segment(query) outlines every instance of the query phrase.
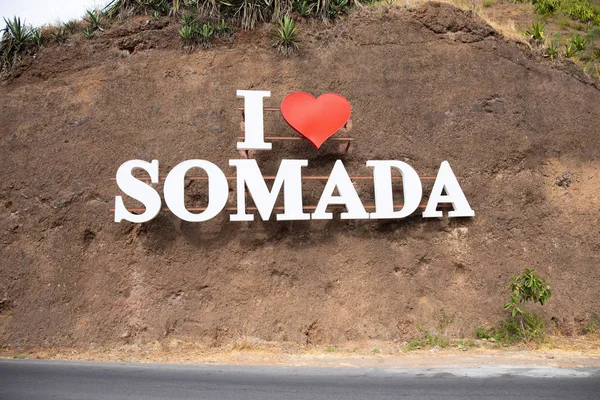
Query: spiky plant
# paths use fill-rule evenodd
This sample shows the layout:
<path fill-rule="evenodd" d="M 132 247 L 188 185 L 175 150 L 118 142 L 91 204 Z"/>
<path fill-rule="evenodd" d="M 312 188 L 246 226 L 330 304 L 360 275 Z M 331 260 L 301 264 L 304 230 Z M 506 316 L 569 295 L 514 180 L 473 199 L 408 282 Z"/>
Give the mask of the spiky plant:
<path fill-rule="evenodd" d="M 550 43 L 548 46 L 544 55 L 545 57 L 550 58 L 551 61 L 553 61 L 557 58 L 559 53 L 558 48 L 558 46 L 554 43 Z"/>
<path fill-rule="evenodd" d="M 224 37 L 231 36 L 235 32 L 235 28 L 231 25 L 226 22 L 225 19 L 221 19 L 216 28 L 216 35 L 219 36 Z"/>
<path fill-rule="evenodd" d="M 199 36 L 199 40 L 203 47 L 207 48 L 211 46 L 211 40 L 213 39 L 215 32 L 215 27 L 213 24 L 209 23 L 205 23 L 201 25 L 197 31 L 197 33 Z"/>
<path fill-rule="evenodd" d="M 68 31 L 69 34 L 72 34 L 76 32 L 79 27 L 79 22 L 76 20 L 71 20 L 63 24 L 64 28 Z"/>
<path fill-rule="evenodd" d="M 544 31 L 545 29 L 545 24 L 541 22 L 533 22 L 530 28 L 529 28 L 525 30 L 525 34 L 533 40 L 538 41 L 543 41 L 545 37 Z"/>
<path fill-rule="evenodd" d="M 14 17 L 13 20 L 4 19 L 6 27 L 2 32 L 2 37 L 0 43 L 0 71 L 10 70 L 15 65 L 19 62 L 22 54 L 25 53 L 28 47 L 32 42 L 32 34 L 31 29 L 24 24 L 19 17 Z"/>
<path fill-rule="evenodd" d="M 592 57 L 597 60 L 600 60 L 600 48 L 597 48 L 592 51 Z"/>
<path fill-rule="evenodd" d="M 567 44 L 565 44 L 565 56 L 566 58 L 570 58 L 574 57 L 577 53 L 577 50 L 575 46 L 571 43 Z"/>
<path fill-rule="evenodd" d="M 92 39 L 96 34 L 96 30 L 95 30 L 90 26 L 88 26 L 84 28 L 84 34 L 87 39 Z"/>
<path fill-rule="evenodd" d="M 295 20 L 292 18 L 287 16 L 279 20 L 277 27 L 276 25 L 275 34 L 276 40 L 273 46 L 277 49 L 279 53 L 285 56 L 289 56 L 293 51 L 299 49 L 298 31 Z"/>
<path fill-rule="evenodd" d="M 193 39 L 194 35 L 194 30 L 193 26 L 189 25 L 183 25 L 178 31 L 181 38 L 184 42 L 186 44 L 190 44 Z"/>
<path fill-rule="evenodd" d="M 194 25 L 196 21 L 194 15 L 190 14 L 186 14 L 182 16 L 181 21 L 182 25 L 185 26 L 192 26 Z"/>
<path fill-rule="evenodd" d="M 32 29 L 31 32 L 31 39 L 34 45 L 39 48 L 42 47 L 44 40 L 42 29 L 38 27 L 39 28 Z"/>
<path fill-rule="evenodd" d="M 52 33 L 52 38 L 53 36 L 54 41 L 60 44 L 66 42 L 69 36 L 69 32 L 67 28 L 63 25 L 60 26 L 55 28 Z"/>
<path fill-rule="evenodd" d="M 101 25 L 102 23 L 102 13 L 98 10 L 87 10 L 84 19 L 89 25 L 89 28 L 93 31 L 103 31 L 103 29 Z"/>
<path fill-rule="evenodd" d="M 313 11 L 317 5 L 316 3 L 310 3 L 306 0 L 296 0 L 292 5 L 293 10 L 303 17 L 309 17 L 313 12 Z"/>
<path fill-rule="evenodd" d="M 588 43 L 586 39 L 579 35 L 576 35 L 571 38 L 571 43 L 575 48 L 577 52 L 580 52 L 586 49 Z"/>
<path fill-rule="evenodd" d="M 31 29 L 26 26 L 19 17 L 14 17 L 12 21 L 10 20 L 4 19 L 6 26 L 5 31 L 8 35 L 8 38 L 11 42 L 11 46 L 16 53 L 19 53 L 25 49 L 28 43 L 31 39 Z"/>

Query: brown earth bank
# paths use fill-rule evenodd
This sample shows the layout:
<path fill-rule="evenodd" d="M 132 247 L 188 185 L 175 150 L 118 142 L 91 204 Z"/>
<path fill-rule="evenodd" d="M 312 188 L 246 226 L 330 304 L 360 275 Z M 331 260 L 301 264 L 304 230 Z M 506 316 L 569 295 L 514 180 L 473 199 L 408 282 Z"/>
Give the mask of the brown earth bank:
<path fill-rule="evenodd" d="M 328 28 L 306 22 L 300 52 L 287 59 L 276 55 L 266 28 L 251 33 L 239 32 L 233 41 L 186 55 L 177 39 L 176 24 L 134 18 L 93 41 L 77 40 L 49 49 L 24 62 L 0 87 L 0 243 L 0 344 L 6 348 L 80 347 L 177 340 L 220 346 L 243 338 L 314 345 L 373 340 L 408 340 L 418 335 L 418 325 L 429 331 L 446 330 L 451 337 L 471 337 L 476 326 L 491 326 L 506 317 L 502 306 L 509 296 L 509 277 L 530 266 L 553 285 L 553 298 L 543 307 L 531 307 L 545 318 L 557 334 L 575 335 L 600 308 L 598 269 L 600 262 L 600 141 L 600 89 L 570 62 L 552 64 L 531 52 L 525 45 L 508 41 L 472 14 L 445 5 L 431 4 L 410 11 L 397 7 L 367 8 Z M 332 141 L 316 151 L 306 142 L 276 142 L 273 150 L 255 154 L 264 175 L 274 175 L 282 158 L 309 159 L 306 175 L 328 175 L 336 159 L 342 159 L 351 175 L 369 175 L 366 159 L 407 160 L 422 176 L 434 176 L 442 160 L 449 160 L 476 215 L 473 219 L 423 219 L 418 215 L 404 220 L 376 221 L 326 221 L 286 222 L 280 221 L 230 222 L 228 211 L 205 223 L 186 223 L 166 211 L 146 224 L 114 223 L 111 208 L 118 191 L 112 179 L 119 165 L 130 159 L 159 160 L 161 176 L 184 159 L 207 159 L 233 175 L 227 160 L 241 157 L 235 149 L 241 119 L 236 89 L 261 89 L 273 92 L 264 106 L 277 108 L 285 95 L 295 91 L 342 93 L 353 105 L 353 151 L 346 153 Z M 276 112 L 265 116 L 266 136 L 294 134 Z M 206 204 L 206 187 L 195 180 L 187 189 L 190 205 Z M 324 183 L 308 182 L 304 188 L 304 204 L 317 203 Z M 358 185 L 365 204 L 373 201 L 368 183 Z M 426 197 L 433 183 L 424 182 Z"/>

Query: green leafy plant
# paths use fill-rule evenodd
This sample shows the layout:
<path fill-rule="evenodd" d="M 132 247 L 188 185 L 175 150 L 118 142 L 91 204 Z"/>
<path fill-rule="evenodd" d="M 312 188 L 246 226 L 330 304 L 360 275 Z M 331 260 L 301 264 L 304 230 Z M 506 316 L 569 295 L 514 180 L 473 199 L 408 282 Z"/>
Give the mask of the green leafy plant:
<path fill-rule="evenodd" d="M 183 26 L 192 26 L 196 23 L 194 15 L 190 14 L 185 14 L 184 16 L 183 14 L 181 21 Z"/>
<path fill-rule="evenodd" d="M 551 286 L 547 284 L 543 278 L 536 274 L 534 270 L 526 269 L 523 274 L 513 276 L 510 285 L 512 293 L 508 302 L 504 305 L 504 309 L 509 311 L 513 320 L 519 319 L 523 341 L 526 341 L 533 337 L 528 328 L 536 331 L 532 333 L 537 333 L 539 326 L 536 315 L 532 313 L 525 313 L 523 309 L 523 303 L 528 302 L 539 303 L 543 306 L 548 301 L 551 296 Z M 527 323 L 528 329 L 524 327 Z M 533 328 L 530 324 L 536 325 Z"/>
<path fill-rule="evenodd" d="M 293 51 L 299 49 L 298 31 L 295 20 L 287 16 L 279 21 L 275 31 L 276 41 L 273 45 L 281 55 L 288 56 Z"/>
<path fill-rule="evenodd" d="M 527 36 L 536 41 L 543 41 L 545 37 L 544 31 L 545 29 L 545 24 L 540 22 L 533 22 L 530 28 L 528 28 L 525 32 Z"/>
<path fill-rule="evenodd" d="M 39 48 L 43 46 L 44 38 L 44 36 L 41 28 L 36 28 L 31 30 L 31 39 L 35 46 Z"/>
<path fill-rule="evenodd" d="M 421 324 L 417 327 L 420 333 L 420 337 L 415 339 L 408 343 L 407 348 L 409 350 L 413 350 L 425 347 L 430 347 L 437 346 L 441 348 L 445 348 L 449 346 L 450 342 L 449 338 L 446 336 L 433 334 L 424 329 Z"/>
<path fill-rule="evenodd" d="M 477 327 L 475 331 L 475 337 L 478 339 L 489 339 L 490 337 L 489 333 L 488 332 L 485 328 L 481 327 Z"/>
<path fill-rule="evenodd" d="M 550 16 L 557 12 L 560 6 L 560 0 L 533 0 L 532 2 L 534 6 L 534 10 L 538 13 L 545 16 Z"/>
<path fill-rule="evenodd" d="M 91 38 L 95 37 L 96 33 L 96 31 L 90 27 L 88 26 L 89 27 L 85 27 L 83 32 L 85 36 L 87 39 L 91 39 Z"/>
<path fill-rule="evenodd" d="M 70 34 L 72 34 L 76 33 L 79 28 L 80 25 L 78 21 L 76 20 L 71 20 L 63 24 L 64 29 Z"/>
<path fill-rule="evenodd" d="M 216 28 L 216 33 L 218 36 L 225 37 L 233 35 L 235 31 L 235 28 L 231 25 L 226 22 L 225 19 L 221 19 L 218 24 Z"/>
<path fill-rule="evenodd" d="M 576 35 L 571 38 L 570 42 L 575 48 L 576 52 L 579 52 L 584 51 L 587 45 L 587 40 L 581 36 L 580 35 Z"/>
<path fill-rule="evenodd" d="M 296 1 L 292 3 L 292 6 L 293 10 L 303 17 L 308 17 L 313 14 L 313 12 L 316 6 L 316 3 L 310 3 L 305 0 L 301 0 L 303 1 Z"/>
<path fill-rule="evenodd" d="M 55 28 L 52 33 L 52 38 L 53 36 L 54 41 L 60 44 L 66 42 L 70 34 L 66 27 L 64 25 Z"/>
<path fill-rule="evenodd" d="M 575 46 L 571 43 L 567 44 L 565 44 L 565 56 L 566 58 L 570 58 L 574 57 L 577 53 L 577 50 Z"/>
<path fill-rule="evenodd" d="M 178 31 L 181 38 L 184 42 L 186 44 L 190 44 L 192 41 L 194 37 L 194 29 L 192 26 L 188 25 L 183 25 Z"/>
<path fill-rule="evenodd" d="M 545 57 L 550 58 L 551 61 L 553 61 L 557 58 L 559 53 L 558 47 L 559 46 L 554 43 L 550 43 L 548 46 L 544 55 Z"/>
<path fill-rule="evenodd" d="M 215 26 L 211 23 L 208 22 L 203 24 L 198 28 L 197 32 L 199 36 L 199 40 L 202 45 L 206 48 L 210 47 L 211 45 L 211 41 L 213 38 L 215 34 Z"/>
<path fill-rule="evenodd" d="M 600 48 L 597 48 L 592 51 L 592 57 L 597 60 L 600 60 Z"/>
<path fill-rule="evenodd" d="M 16 64 L 19 62 L 21 55 L 25 53 L 32 42 L 32 30 L 23 23 L 19 17 L 15 17 L 11 20 L 4 19 L 6 27 L 3 31 L 0 43 L 0 70 L 9 70 Z"/>
<path fill-rule="evenodd" d="M 102 14 L 97 10 L 87 10 L 84 19 L 89 25 L 89 27 L 93 31 L 103 31 L 103 29 L 101 25 L 102 23 Z"/>

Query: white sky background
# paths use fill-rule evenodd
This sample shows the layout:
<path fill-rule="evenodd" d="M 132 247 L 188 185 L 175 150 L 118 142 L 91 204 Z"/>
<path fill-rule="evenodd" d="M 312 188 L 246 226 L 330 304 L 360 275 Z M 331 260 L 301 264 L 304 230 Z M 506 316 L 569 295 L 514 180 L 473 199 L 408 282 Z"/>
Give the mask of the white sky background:
<path fill-rule="evenodd" d="M 15 16 L 20 17 L 22 21 L 29 25 L 38 26 L 57 23 L 59 21 L 63 23 L 73 19 L 81 19 L 87 9 L 102 8 L 111 1 L 109 0 L 0 0 L 0 29 L 4 29 L 5 25 L 4 18 L 11 19 Z"/>

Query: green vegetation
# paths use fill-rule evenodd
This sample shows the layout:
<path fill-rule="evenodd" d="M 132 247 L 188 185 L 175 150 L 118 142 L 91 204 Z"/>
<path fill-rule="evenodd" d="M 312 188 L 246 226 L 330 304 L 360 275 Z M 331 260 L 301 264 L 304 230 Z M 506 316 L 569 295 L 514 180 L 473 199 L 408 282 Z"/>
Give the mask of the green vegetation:
<path fill-rule="evenodd" d="M 408 343 L 407 348 L 409 351 L 426 347 L 432 347 L 437 346 L 440 348 L 445 348 L 449 346 L 450 342 L 449 338 L 444 335 L 440 335 L 432 334 L 424 329 L 420 324 L 418 328 L 420 333 L 420 338 L 415 339 Z"/>
<path fill-rule="evenodd" d="M 477 327 L 475 331 L 475 337 L 478 339 L 489 339 L 490 337 L 490 336 L 486 329 L 482 327 Z"/>
<path fill-rule="evenodd" d="M 89 27 L 92 32 L 99 31 L 103 31 L 103 29 L 101 25 L 102 21 L 102 13 L 97 10 L 87 10 L 84 19 L 89 25 L 88 27 Z"/>
<path fill-rule="evenodd" d="M 547 48 L 545 53 L 544 56 L 550 58 L 551 61 L 553 61 L 557 58 L 559 53 L 558 46 L 558 45 L 554 43 L 550 43 Z"/>
<path fill-rule="evenodd" d="M 510 285 L 512 293 L 508 302 L 504 305 L 504 309 L 510 311 L 511 318 L 511 322 L 515 323 L 518 322 L 520 326 L 523 341 L 528 341 L 543 336 L 544 321 L 533 313 L 525 312 L 522 305 L 527 302 L 539 303 L 543 306 L 548 301 L 551 296 L 551 286 L 547 284 L 543 278 L 536 274 L 534 270 L 526 269 L 523 274 L 513 276 Z"/>
<path fill-rule="evenodd" d="M 526 30 L 525 33 L 532 39 L 538 41 L 543 41 L 545 38 L 544 29 L 545 31 L 545 24 L 544 24 L 540 22 L 533 22 L 531 27 Z"/>
<path fill-rule="evenodd" d="M 41 42 L 41 33 L 36 33 L 22 22 L 20 18 L 14 16 L 13 20 L 4 19 L 6 26 L 2 34 L 2 39 L 0 42 L 0 72 L 12 68 L 29 49 L 35 46 L 37 42 Z"/>
<path fill-rule="evenodd" d="M 298 30 L 295 21 L 291 18 L 286 16 L 278 22 L 278 25 L 275 30 L 275 34 L 276 40 L 273 46 L 276 47 L 279 53 L 285 56 L 289 56 L 293 50 L 299 50 Z"/>
<path fill-rule="evenodd" d="M 206 17 L 239 21 L 243 29 L 253 29 L 258 22 L 277 21 L 294 11 L 303 17 L 314 17 L 329 20 L 346 13 L 353 7 L 360 5 L 359 0 L 290 0 L 278 1 L 256 0 L 222 0 L 218 1 L 210 0 L 113 0 L 105 9 L 106 15 L 111 18 L 124 18 L 137 14 L 151 14 L 156 16 L 167 15 L 176 15 L 186 12 L 191 12 Z"/>
<path fill-rule="evenodd" d="M 188 14 L 182 17 L 182 25 L 178 31 L 181 38 L 184 43 L 184 47 L 189 51 L 193 50 L 195 44 L 200 44 L 202 47 L 207 48 L 211 46 L 214 38 L 218 36 L 222 37 L 231 35 L 234 31 L 233 27 L 222 20 L 216 25 L 209 21 L 203 22 L 196 21 L 195 16 Z"/>
<path fill-rule="evenodd" d="M 575 47 L 572 43 L 568 43 L 570 44 L 565 44 L 565 54 L 564 54 L 566 58 L 570 58 L 574 57 L 577 53 L 577 49 Z"/>
<path fill-rule="evenodd" d="M 564 14 L 575 20 L 585 23 L 592 23 L 596 25 L 600 24 L 600 9 L 589 0 L 533 0 L 532 3 L 536 12 L 543 16 L 548 17 L 558 14 Z"/>

